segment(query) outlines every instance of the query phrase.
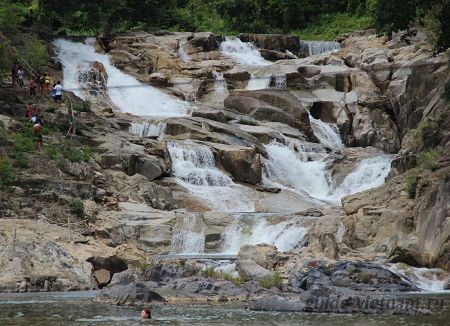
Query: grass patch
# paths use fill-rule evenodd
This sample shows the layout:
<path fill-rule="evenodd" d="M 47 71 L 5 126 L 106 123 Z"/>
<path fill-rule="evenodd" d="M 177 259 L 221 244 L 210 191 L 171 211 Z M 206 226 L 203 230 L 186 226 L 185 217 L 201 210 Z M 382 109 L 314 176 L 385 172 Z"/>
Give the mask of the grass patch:
<path fill-rule="evenodd" d="M 422 153 L 420 156 L 420 161 L 427 169 L 431 171 L 435 171 L 439 169 L 439 167 L 440 167 L 438 162 L 439 150 L 435 149 L 432 149 Z"/>
<path fill-rule="evenodd" d="M 373 25 L 373 18 L 369 16 L 352 15 L 347 13 L 337 13 L 335 14 L 324 14 L 319 17 L 317 21 L 312 23 L 305 29 L 293 32 L 293 34 L 298 36 L 304 40 L 334 40 L 339 35 L 357 30 L 367 29 Z"/>
<path fill-rule="evenodd" d="M 14 175 L 12 169 L 12 165 L 11 160 L 7 157 L 0 159 L 0 185 L 2 189 L 7 190 L 11 187 L 12 182 L 14 178 Z"/>
<path fill-rule="evenodd" d="M 151 267 L 151 264 L 149 263 L 142 263 L 143 264 L 140 264 L 139 269 L 143 274 L 147 269 Z"/>
<path fill-rule="evenodd" d="M 208 267 L 205 271 L 205 275 L 210 278 L 217 279 L 219 279 L 229 281 L 235 284 L 236 285 L 240 285 L 246 282 L 246 280 L 245 276 L 241 274 L 237 277 L 232 276 L 231 274 L 225 273 L 221 271 L 216 271 L 214 267 Z"/>
<path fill-rule="evenodd" d="M 84 217 L 84 205 L 82 201 L 78 199 L 73 199 L 69 204 L 70 212 L 74 215 L 81 219 L 82 218 Z"/>
<path fill-rule="evenodd" d="M 280 289 L 281 289 L 282 283 L 280 273 L 276 272 L 272 275 L 272 276 L 261 279 L 260 282 L 259 282 L 262 287 L 269 289 L 274 287 Z"/>
<path fill-rule="evenodd" d="M 416 195 L 417 187 L 419 180 L 418 176 L 414 173 L 406 177 L 405 182 L 406 180 L 406 189 L 405 189 L 410 199 L 414 199 Z"/>
<path fill-rule="evenodd" d="M 64 140 L 59 142 L 47 144 L 44 148 L 44 154 L 51 159 L 56 161 L 58 163 L 66 159 L 71 162 L 81 163 L 82 162 L 87 162 L 92 158 L 92 153 L 89 147 L 74 147 L 71 141 Z"/>

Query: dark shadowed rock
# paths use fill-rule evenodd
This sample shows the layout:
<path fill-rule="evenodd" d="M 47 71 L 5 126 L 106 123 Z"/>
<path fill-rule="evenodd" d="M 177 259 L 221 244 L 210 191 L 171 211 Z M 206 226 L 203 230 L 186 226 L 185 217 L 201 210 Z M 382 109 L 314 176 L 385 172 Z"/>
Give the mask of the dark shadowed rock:
<path fill-rule="evenodd" d="M 332 266 L 326 267 L 322 264 L 316 268 L 312 268 L 305 272 L 300 272 L 293 276 L 289 281 L 289 286 L 295 291 L 309 290 L 314 287 L 319 286 L 332 286 L 349 288 L 354 290 L 369 291 L 394 292 L 403 291 L 418 291 L 418 288 L 410 283 L 405 281 L 398 275 L 382 267 L 373 264 L 362 262 L 341 261 Z"/>

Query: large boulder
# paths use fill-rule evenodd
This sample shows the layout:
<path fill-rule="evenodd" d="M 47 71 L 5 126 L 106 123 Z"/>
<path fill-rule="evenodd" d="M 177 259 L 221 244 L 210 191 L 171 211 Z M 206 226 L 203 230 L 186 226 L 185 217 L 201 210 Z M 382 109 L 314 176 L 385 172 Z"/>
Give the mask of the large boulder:
<path fill-rule="evenodd" d="M 341 261 L 331 266 L 324 264 L 318 264 L 317 268 L 312 268 L 304 272 L 299 272 L 289 279 L 289 285 L 292 291 L 296 291 L 309 290 L 316 286 L 330 286 L 350 288 L 354 290 L 363 291 L 397 292 L 408 291 L 418 291 L 419 289 L 396 274 L 380 266 L 371 263 L 348 261 Z"/>
<path fill-rule="evenodd" d="M 234 180 L 237 181 L 249 183 L 255 185 L 261 182 L 262 172 L 262 166 L 260 157 L 254 148 L 209 143 L 208 143 L 208 145 L 214 148 L 218 154 L 218 157 L 224 169 L 232 175 Z"/>
<path fill-rule="evenodd" d="M 154 291 L 144 283 L 140 282 L 123 285 L 114 285 L 106 288 L 102 290 L 95 300 L 97 302 L 107 303 L 117 305 L 134 305 L 138 304 L 140 305 L 147 304 L 153 302 L 161 302 L 166 301 L 161 295 Z"/>
<path fill-rule="evenodd" d="M 127 171 L 128 175 L 140 174 L 146 177 L 148 181 L 152 181 L 162 176 L 167 170 L 164 160 L 158 157 L 154 156 L 142 155 L 138 155 L 132 154 L 129 159 L 128 164 Z"/>
<path fill-rule="evenodd" d="M 301 42 L 299 38 L 295 36 L 282 34 L 260 34 L 242 33 L 237 36 L 244 42 L 250 42 L 255 43 L 257 47 L 269 50 L 272 50 L 286 53 L 286 49 L 287 50 L 298 56 L 303 57 L 305 56 Z"/>
<path fill-rule="evenodd" d="M 276 247 L 266 244 L 259 244 L 257 245 L 245 245 L 241 247 L 238 253 L 237 260 L 252 260 L 259 265 L 264 268 L 268 269 L 272 269 L 278 264 L 279 260 L 278 252 Z"/>
<path fill-rule="evenodd" d="M 269 89 L 256 91 L 238 90 L 232 91 L 225 101 L 224 104 L 227 109 L 243 114 L 248 115 L 256 120 L 267 121 L 280 122 L 301 130 L 307 137 L 314 138 L 312 130 L 310 126 L 309 115 L 307 111 L 294 95 L 287 91 L 281 90 L 270 90 Z"/>
<path fill-rule="evenodd" d="M 221 38 L 218 38 L 215 34 L 207 32 L 204 32 L 200 33 L 195 33 L 192 37 L 188 37 L 188 42 L 189 46 L 197 50 L 204 52 L 214 51 L 218 49 Z"/>

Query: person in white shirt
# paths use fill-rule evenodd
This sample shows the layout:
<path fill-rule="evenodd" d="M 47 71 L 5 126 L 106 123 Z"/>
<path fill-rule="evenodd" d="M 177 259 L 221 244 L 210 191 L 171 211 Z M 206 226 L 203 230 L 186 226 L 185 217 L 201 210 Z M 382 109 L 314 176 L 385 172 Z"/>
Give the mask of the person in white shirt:
<path fill-rule="evenodd" d="M 56 85 L 55 85 L 53 89 L 54 91 L 55 96 L 54 97 L 55 103 L 57 103 L 61 104 L 62 102 L 62 98 L 63 88 L 60 83 L 60 81 L 58 81 Z"/>

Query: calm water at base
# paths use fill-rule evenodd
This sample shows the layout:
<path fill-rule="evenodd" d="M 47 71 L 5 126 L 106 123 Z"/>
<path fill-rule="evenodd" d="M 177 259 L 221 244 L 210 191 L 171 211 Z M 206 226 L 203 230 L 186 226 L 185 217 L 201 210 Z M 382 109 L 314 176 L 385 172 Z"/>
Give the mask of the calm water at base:
<path fill-rule="evenodd" d="M 141 307 L 122 307 L 96 303 L 91 301 L 96 292 L 70 292 L 67 293 L 0 294 L 0 325 L 131 325 L 156 324 L 183 325 L 187 324 L 204 325 L 343 325 L 366 325 L 449 325 L 450 315 L 450 293 L 410 295 L 414 298 L 438 300 L 443 303 L 441 307 L 441 314 L 432 316 L 392 316 L 355 314 L 351 315 L 262 312 L 247 311 L 245 305 L 233 304 L 210 304 L 157 305 L 152 308 L 153 321 L 140 321 L 139 316 Z"/>

